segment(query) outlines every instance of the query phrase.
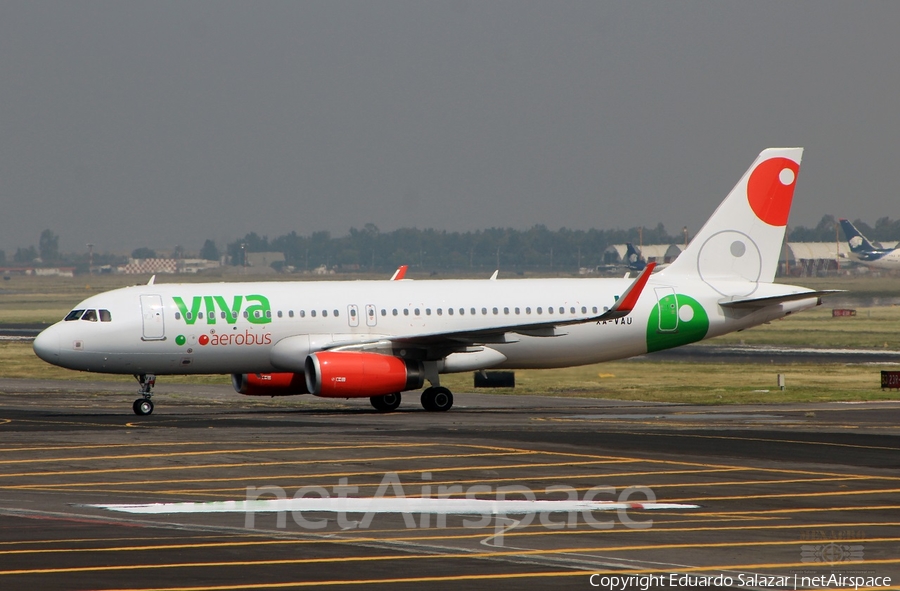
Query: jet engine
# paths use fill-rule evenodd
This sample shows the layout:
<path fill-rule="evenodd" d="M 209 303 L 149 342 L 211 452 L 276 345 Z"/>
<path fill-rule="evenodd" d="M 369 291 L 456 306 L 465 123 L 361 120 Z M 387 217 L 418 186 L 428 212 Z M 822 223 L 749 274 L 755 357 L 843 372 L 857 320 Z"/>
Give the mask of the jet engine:
<path fill-rule="evenodd" d="M 309 391 L 317 396 L 342 398 L 371 397 L 420 388 L 424 383 L 424 371 L 422 362 L 402 359 L 394 356 L 375 353 L 347 351 L 349 352 L 319 352 L 308 355 L 305 364 L 306 385 Z"/>
<path fill-rule="evenodd" d="M 306 384 L 304 373 L 283 372 L 285 373 L 253 374 L 232 374 L 232 383 L 235 390 L 241 394 L 255 396 L 283 396 L 305 394 L 309 393 Z"/>

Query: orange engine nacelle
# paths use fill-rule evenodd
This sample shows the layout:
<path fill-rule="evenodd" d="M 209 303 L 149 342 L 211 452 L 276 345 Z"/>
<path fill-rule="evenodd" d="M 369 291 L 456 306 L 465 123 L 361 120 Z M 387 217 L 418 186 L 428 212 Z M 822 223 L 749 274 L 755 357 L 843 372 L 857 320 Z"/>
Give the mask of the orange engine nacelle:
<path fill-rule="evenodd" d="M 308 355 L 305 365 L 306 383 L 308 390 L 316 396 L 345 398 L 360 397 L 371 397 L 420 388 L 424 383 L 424 371 L 422 362 L 406 360 L 394 356 L 363 352 L 319 352 Z"/>
<path fill-rule="evenodd" d="M 255 396 L 282 396 L 306 394 L 310 392 L 306 386 L 305 374 L 288 372 L 286 373 L 252 374 L 232 374 L 232 381 L 234 389 L 241 394 Z"/>

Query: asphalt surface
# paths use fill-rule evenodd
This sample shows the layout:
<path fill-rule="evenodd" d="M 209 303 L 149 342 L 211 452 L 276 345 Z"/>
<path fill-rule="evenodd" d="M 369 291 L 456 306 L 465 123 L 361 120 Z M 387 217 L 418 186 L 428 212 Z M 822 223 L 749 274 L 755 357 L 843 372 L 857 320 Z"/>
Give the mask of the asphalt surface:
<path fill-rule="evenodd" d="M 649 588 L 684 588 L 668 576 L 726 576 L 736 588 L 795 588 L 822 588 L 820 576 L 891 577 L 895 589 L 900 581 L 900 402 L 702 407 L 565 398 L 458 393 L 452 411 L 427 414 L 410 393 L 397 413 L 377 414 L 366 400 L 254 399 L 237 395 L 227 387 L 157 384 L 154 415 L 138 418 L 130 412 L 135 388 L 124 379 L 122 384 L 0 379 L 0 589 L 285 589 L 298 588 L 409 589 L 591 589 L 591 575 L 658 575 Z M 603 500 L 643 500 L 700 505 L 693 509 L 496 516 L 407 514 L 273 513 L 208 513 L 205 502 L 313 494 L 377 497 L 383 495 L 495 498 L 582 499 L 590 493 Z M 88 505 L 166 503 L 198 502 L 193 513 L 130 514 Z"/>

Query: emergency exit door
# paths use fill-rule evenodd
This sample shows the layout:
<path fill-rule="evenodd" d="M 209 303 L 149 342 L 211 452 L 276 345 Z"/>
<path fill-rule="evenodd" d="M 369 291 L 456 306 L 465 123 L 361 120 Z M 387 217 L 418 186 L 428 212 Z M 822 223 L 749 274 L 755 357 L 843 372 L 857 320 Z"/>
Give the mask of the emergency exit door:
<path fill-rule="evenodd" d="M 656 295 L 658 300 L 658 315 L 659 319 L 658 326 L 658 332 L 677 332 L 678 328 L 678 309 L 677 296 L 673 288 L 665 287 L 660 288 L 655 288 Z"/>

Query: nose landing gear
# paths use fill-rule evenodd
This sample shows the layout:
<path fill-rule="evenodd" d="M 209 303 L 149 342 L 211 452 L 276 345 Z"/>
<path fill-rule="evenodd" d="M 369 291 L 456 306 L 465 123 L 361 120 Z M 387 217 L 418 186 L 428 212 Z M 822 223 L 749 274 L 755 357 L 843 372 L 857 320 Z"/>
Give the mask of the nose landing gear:
<path fill-rule="evenodd" d="M 151 400 L 153 386 L 155 385 L 156 377 L 154 374 L 141 374 L 135 376 L 140 385 L 139 393 L 143 396 L 133 402 L 133 410 L 136 415 L 141 416 L 149 415 L 153 412 L 154 406 Z"/>

